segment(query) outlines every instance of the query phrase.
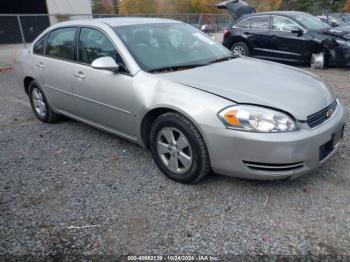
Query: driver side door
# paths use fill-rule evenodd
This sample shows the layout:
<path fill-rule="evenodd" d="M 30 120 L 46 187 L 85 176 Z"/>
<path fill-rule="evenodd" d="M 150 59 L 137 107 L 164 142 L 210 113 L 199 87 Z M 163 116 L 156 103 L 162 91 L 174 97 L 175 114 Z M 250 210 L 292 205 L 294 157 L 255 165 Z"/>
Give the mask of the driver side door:
<path fill-rule="evenodd" d="M 305 37 L 305 30 L 302 28 L 295 22 L 289 18 L 275 15 L 271 17 L 271 34 L 273 49 L 274 50 L 273 54 L 276 59 L 285 61 L 294 62 L 304 62 L 307 49 L 307 41 Z M 293 33 L 292 30 L 295 29 L 300 29 L 301 33 Z"/>
<path fill-rule="evenodd" d="M 136 133 L 135 126 L 135 119 L 132 113 L 134 110 L 133 105 L 135 105 L 135 98 L 133 86 L 133 79 L 128 70 L 116 47 L 109 37 L 102 31 L 95 28 L 81 27 L 78 38 L 78 52 L 77 57 L 78 61 L 75 65 L 72 76 L 73 82 L 73 90 L 76 100 L 77 111 L 80 118 L 108 130 L 111 130 L 127 137 L 134 138 Z M 113 72 L 105 70 L 92 69 L 91 64 L 95 59 L 107 56 L 112 57 L 120 67 L 120 72 Z"/>

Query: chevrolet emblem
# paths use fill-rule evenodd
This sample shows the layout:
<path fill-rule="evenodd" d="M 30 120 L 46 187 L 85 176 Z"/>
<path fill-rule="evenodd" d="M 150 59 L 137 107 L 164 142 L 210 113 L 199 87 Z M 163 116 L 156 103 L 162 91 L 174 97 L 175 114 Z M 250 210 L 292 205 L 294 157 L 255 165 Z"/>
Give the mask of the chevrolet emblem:
<path fill-rule="evenodd" d="M 329 118 L 333 115 L 334 111 L 334 109 L 329 109 L 326 113 L 326 117 Z"/>

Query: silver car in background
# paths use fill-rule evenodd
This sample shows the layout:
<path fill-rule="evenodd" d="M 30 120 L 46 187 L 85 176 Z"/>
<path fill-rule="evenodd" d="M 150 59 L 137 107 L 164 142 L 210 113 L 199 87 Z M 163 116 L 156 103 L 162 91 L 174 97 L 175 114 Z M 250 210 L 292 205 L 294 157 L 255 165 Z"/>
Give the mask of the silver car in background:
<path fill-rule="evenodd" d="M 314 170 L 327 160 L 336 150 L 343 135 L 345 117 L 343 108 L 328 85 L 312 74 L 287 66 L 255 59 L 234 57 L 228 50 L 198 30 L 186 24 L 172 20 L 139 18 L 114 18 L 93 20 L 64 22 L 50 27 L 38 37 L 31 47 L 18 53 L 16 71 L 20 83 L 29 97 L 34 112 L 38 119 L 44 122 L 54 122 L 61 114 L 132 141 L 149 149 L 159 169 L 168 177 L 181 183 L 195 183 L 212 171 L 223 175 L 262 180 L 295 178 Z"/>

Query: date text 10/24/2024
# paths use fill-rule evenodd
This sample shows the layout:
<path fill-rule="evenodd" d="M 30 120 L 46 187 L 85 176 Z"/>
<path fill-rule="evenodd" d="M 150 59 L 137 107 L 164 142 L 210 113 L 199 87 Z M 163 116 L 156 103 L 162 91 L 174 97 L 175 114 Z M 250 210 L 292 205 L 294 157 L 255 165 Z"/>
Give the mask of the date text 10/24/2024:
<path fill-rule="evenodd" d="M 128 261 L 218 261 L 219 259 L 218 257 L 205 255 L 192 256 L 192 255 L 187 256 L 185 255 L 177 255 L 155 256 L 142 255 L 138 256 L 129 256 L 127 257 Z"/>

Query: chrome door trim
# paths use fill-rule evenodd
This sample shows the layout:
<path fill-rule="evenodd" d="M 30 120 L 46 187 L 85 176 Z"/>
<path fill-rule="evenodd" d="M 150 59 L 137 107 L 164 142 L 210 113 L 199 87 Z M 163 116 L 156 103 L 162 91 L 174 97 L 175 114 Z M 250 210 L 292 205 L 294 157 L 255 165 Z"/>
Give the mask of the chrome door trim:
<path fill-rule="evenodd" d="M 256 50 L 268 52 L 278 53 L 282 54 L 286 54 L 298 56 L 303 56 L 300 54 L 291 52 L 283 51 L 275 50 L 271 49 L 255 48 L 254 49 Z"/>
<path fill-rule="evenodd" d="M 75 115 L 71 114 L 61 110 L 56 110 L 57 113 L 64 115 L 70 118 L 74 119 L 78 121 L 89 125 L 97 128 L 108 132 L 114 134 L 132 141 L 136 142 L 138 141 L 137 137 L 128 135 L 124 133 L 114 129 L 107 127 L 103 125 L 98 124 L 92 121 L 87 120 L 84 118 L 79 117 Z"/>

